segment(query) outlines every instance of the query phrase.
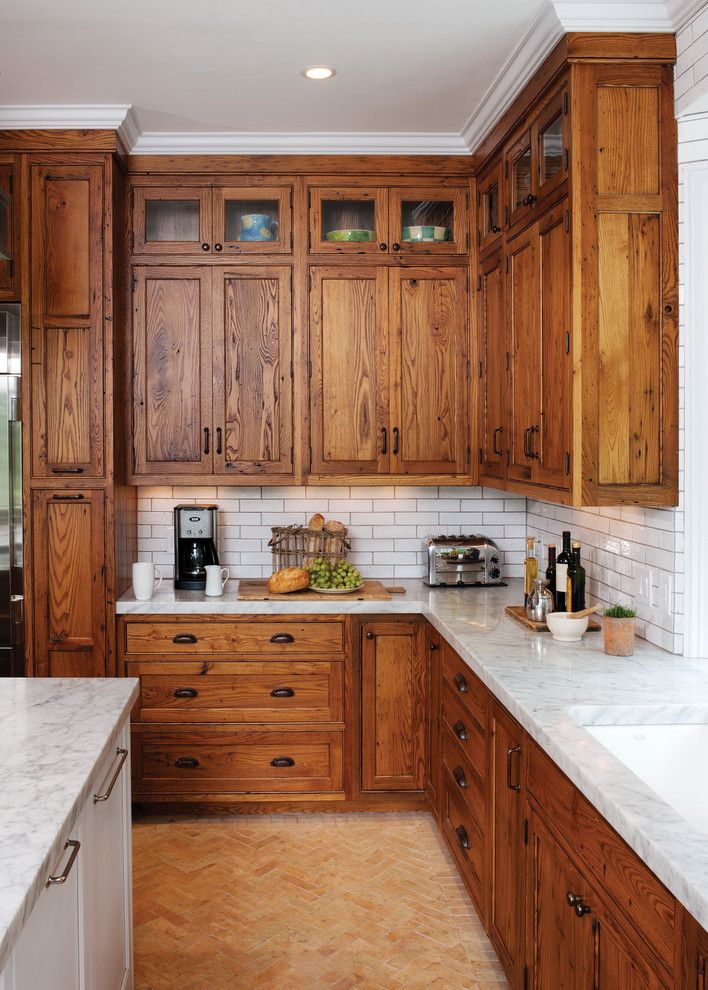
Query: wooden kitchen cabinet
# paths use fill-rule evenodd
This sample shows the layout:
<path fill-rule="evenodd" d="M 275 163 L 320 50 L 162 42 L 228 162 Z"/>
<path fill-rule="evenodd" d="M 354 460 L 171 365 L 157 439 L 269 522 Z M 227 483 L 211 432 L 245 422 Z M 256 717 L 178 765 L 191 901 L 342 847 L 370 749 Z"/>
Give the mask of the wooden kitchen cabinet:
<path fill-rule="evenodd" d="M 442 707 L 441 700 L 442 678 L 441 637 L 433 627 L 426 623 L 425 632 L 428 658 L 427 713 L 427 730 L 426 791 L 435 817 L 439 818 L 442 780 L 441 776 L 442 766 L 441 754 L 442 732 Z"/>
<path fill-rule="evenodd" d="M 465 254 L 470 250 L 468 218 L 469 190 L 461 188 L 417 187 L 395 188 L 389 191 L 389 233 L 392 251 L 410 255 Z"/>
<path fill-rule="evenodd" d="M 30 276 L 31 365 L 29 371 L 31 394 L 31 471 L 34 478 L 101 478 L 105 475 L 104 338 L 103 218 L 104 214 L 103 167 L 98 164 L 34 164 L 30 170 L 31 269 Z"/>
<path fill-rule="evenodd" d="M 505 278 L 501 251 L 490 255 L 481 263 L 478 281 L 477 306 L 478 343 L 480 356 L 479 375 L 480 475 L 483 480 L 489 480 L 492 485 L 506 476 L 509 441 L 508 406 L 509 402 L 510 360 L 504 305 Z"/>
<path fill-rule="evenodd" d="M 364 622 L 361 633 L 362 697 L 361 753 L 361 785 L 363 790 L 422 790 L 425 786 L 427 686 L 427 665 L 422 623 L 416 622 L 381 622 Z"/>
<path fill-rule="evenodd" d="M 21 227 L 20 209 L 21 205 L 21 169 L 19 156 L 11 155 L 0 155 L 0 301 L 19 301 L 21 268 L 20 259 Z"/>
<path fill-rule="evenodd" d="M 681 977 L 679 985 L 682 990 L 704 990 L 708 984 L 708 932 L 684 909 L 683 916 L 681 947 Z"/>
<path fill-rule="evenodd" d="M 481 255 L 501 248 L 503 216 L 503 203 L 502 199 L 503 181 L 503 168 L 501 159 L 497 158 L 489 165 L 485 171 L 477 180 L 477 245 Z"/>
<path fill-rule="evenodd" d="M 376 254 L 389 251 L 388 189 L 373 187 L 311 186 L 309 190 L 309 221 L 308 244 L 310 253 L 350 255 L 355 254 Z M 352 240 L 341 240 L 347 236 L 344 231 L 357 231 Z"/>

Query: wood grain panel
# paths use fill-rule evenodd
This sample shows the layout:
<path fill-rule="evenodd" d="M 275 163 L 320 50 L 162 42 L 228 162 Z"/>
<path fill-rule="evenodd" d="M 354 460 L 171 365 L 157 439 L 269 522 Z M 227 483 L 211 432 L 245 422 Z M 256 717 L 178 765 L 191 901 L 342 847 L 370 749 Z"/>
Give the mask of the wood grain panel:
<path fill-rule="evenodd" d="M 467 887 L 473 898 L 480 918 L 484 921 L 486 915 L 485 870 L 485 838 L 466 803 L 460 798 L 454 781 L 445 768 L 442 779 L 443 784 L 440 828 L 453 854 Z"/>
<path fill-rule="evenodd" d="M 295 657 L 299 654 L 313 654 L 342 653 L 344 645 L 344 624 L 338 621 L 298 622 L 286 619 L 275 622 L 229 621 L 221 622 L 195 618 L 180 622 L 127 622 L 125 629 L 127 654 L 164 654 L 173 660 L 179 657 L 189 659 L 190 655 L 225 654 L 237 661 L 239 655 L 266 654 L 270 656 Z"/>
<path fill-rule="evenodd" d="M 11 205 L 7 213 L 7 219 L 3 238 L 12 255 L 11 260 L 0 260 L 0 301 L 19 301 L 21 297 L 21 275 L 22 271 L 21 254 L 21 229 L 23 225 L 21 218 L 23 203 L 23 188 L 20 156 L 0 155 L 0 192 L 10 197 Z"/>
<path fill-rule="evenodd" d="M 597 190 L 599 195 L 625 195 L 658 194 L 660 190 L 659 92 L 657 87 L 622 86 L 602 85 L 597 88 Z"/>
<path fill-rule="evenodd" d="M 481 472 L 485 478 L 502 479 L 506 472 L 506 450 L 508 446 L 508 385 L 509 381 L 507 333 L 504 310 L 504 278 L 501 253 L 496 253 L 481 264 L 478 297 L 478 332 L 480 340 L 481 372 L 480 407 L 482 459 Z"/>
<path fill-rule="evenodd" d="M 90 420 L 90 350 L 89 331 L 85 329 L 57 329 L 46 332 L 44 353 L 47 370 L 44 377 L 47 423 L 62 423 L 62 428 L 49 431 L 47 438 L 47 458 L 50 463 L 80 464 L 89 462 L 91 458 L 91 438 L 84 427 Z"/>
<path fill-rule="evenodd" d="M 136 268 L 134 272 L 134 423 L 135 473 L 192 474 L 211 470 L 213 442 L 211 436 L 208 451 L 203 429 L 211 429 L 211 273 L 199 268 Z"/>
<path fill-rule="evenodd" d="M 288 267 L 214 272 L 214 426 L 217 431 L 223 429 L 222 451 L 218 432 L 215 439 L 215 472 L 228 474 L 290 474 L 293 468 L 292 447 L 293 416 L 292 403 L 292 376 L 291 273 Z"/>
<path fill-rule="evenodd" d="M 512 369 L 510 424 L 510 459 L 508 471 L 509 477 L 519 480 L 531 480 L 532 461 L 527 455 L 525 444 L 526 431 L 539 422 L 539 401 L 538 390 L 540 377 L 539 354 L 539 308 L 537 238 L 534 229 L 525 232 L 514 239 L 507 247 L 506 309 L 510 338 Z"/>

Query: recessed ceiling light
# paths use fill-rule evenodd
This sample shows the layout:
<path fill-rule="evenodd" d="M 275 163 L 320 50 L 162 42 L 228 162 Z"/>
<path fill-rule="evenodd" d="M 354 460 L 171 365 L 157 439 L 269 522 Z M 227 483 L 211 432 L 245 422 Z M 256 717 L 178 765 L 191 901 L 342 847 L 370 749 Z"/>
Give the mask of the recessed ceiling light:
<path fill-rule="evenodd" d="M 330 67 L 324 66 L 312 66 L 302 70 L 302 75 L 309 79 L 316 80 L 323 80 L 331 78 L 336 74 L 336 70 Z"/>

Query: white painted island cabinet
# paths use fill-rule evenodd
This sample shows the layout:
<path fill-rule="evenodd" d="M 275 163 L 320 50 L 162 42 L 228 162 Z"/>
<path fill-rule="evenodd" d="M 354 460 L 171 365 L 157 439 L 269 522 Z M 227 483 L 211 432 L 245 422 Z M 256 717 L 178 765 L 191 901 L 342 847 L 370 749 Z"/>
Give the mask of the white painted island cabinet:
<path fill-rule="evenodd" d="M 128 758 L 129 732 L 125 725 L 118 741 L 96 775 L 88 799 L 60 849 L 60 853 L 28 918 L 0 977 L 0 990 L 127 990 L 133 987 L 132 948 L 130 765 Z"/>

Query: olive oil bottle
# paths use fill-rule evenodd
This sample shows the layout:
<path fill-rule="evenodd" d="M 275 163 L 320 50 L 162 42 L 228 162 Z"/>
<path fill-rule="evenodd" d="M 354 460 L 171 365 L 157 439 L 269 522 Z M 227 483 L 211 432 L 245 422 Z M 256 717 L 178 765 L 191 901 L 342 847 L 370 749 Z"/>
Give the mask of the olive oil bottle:
<path fill-rule="evenodd" d="M 526 541 L 527 547 L 527 552 L 524 564 L 524 605 L 528 603 L 528 598 L 532 591 L 534 586 L 534 582 L 538 576 L 538 561 L 535 550 L 535 537 L 527 537 Z"/>

